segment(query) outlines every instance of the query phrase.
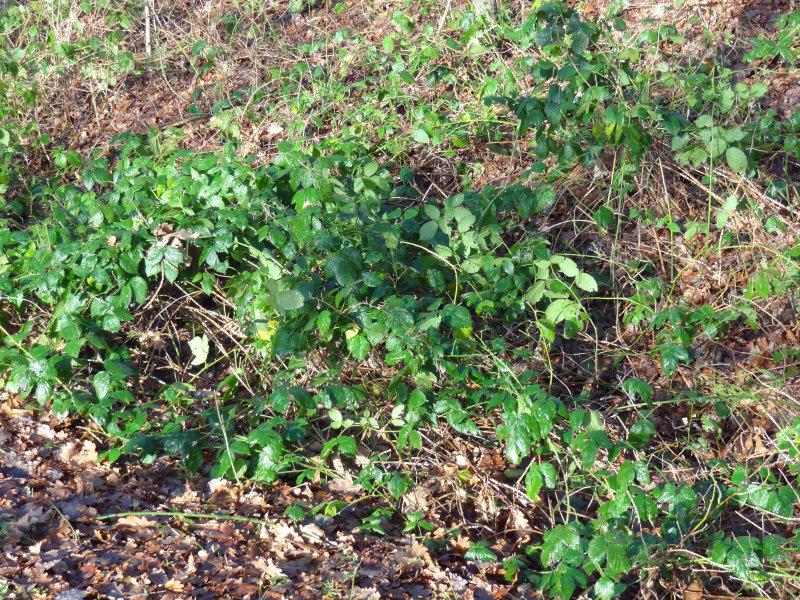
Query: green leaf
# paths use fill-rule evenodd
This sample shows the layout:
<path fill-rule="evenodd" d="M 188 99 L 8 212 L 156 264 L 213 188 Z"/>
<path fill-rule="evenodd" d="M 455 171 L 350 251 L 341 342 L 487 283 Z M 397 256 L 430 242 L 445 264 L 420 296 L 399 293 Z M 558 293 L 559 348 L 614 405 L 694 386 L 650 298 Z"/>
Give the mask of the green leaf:
<path fill-rule="evenodd" d="M 406 331 L 414 326 L 414 319 L 410 312 L 404 308 L 396 306 L 386 306 L 386 313 L 385 324 L 390 330 L 401 333 Z"/>
<path fill-rule="evenodd" d="M 113 384 L 110 373 L 106 371 L 100 371 L 93 378 L 93 386 L 96 394 L 99 400 L 103 400 L 111 392 Z"/>
<path fill-rule="evenodd" d="M 280 388 L 272 392 L 269 397 L 269 404 L 279 413 L 285 413 L 289 409 L 291 402 L 291 395 L 288 389 Z"/>
<path fill-rule="evenodd" d="M 636 378 L 628 378 L 623 382 L 622 387 L 625 392 L 635 399 L 637 397 L 647 404 L 651 404 L 654 394 L 654 390 L 652 386 L 644 380 Z"/>
<path fill-rule="evenodd" d="M 593 217 L 598 228 L 602 230 L 609 230 L 612 226 L 614 222 L 614 212 L 608 207 L 604 205 L 599 208 L 594 212 Z"/>
<path fill-rule="evenodd" d="M 721 105 L 724 111 L 729 111 L 733 108 L 735 100 L 735 93 L 733 89 L 729 88 L 725 88 L 720 95 L 720 99 Z"/>
<path fill-rule="evenodd" d="M 357 449 L 357 444 L 355 439 L 351 436 L 340 436 L 334 439 L 340 452 L 346 456 L 355 457 Z"/>
<path fill-rule="evenodd" d="M 528 304 L 533 305 L 537 303 L 543 298 L 546 291 L 546 285 L 545 280 L 539 280 L 527 290 L 523 297 L 523 298 Z"/>
<path fill-rule="evenodd" d="M 538 495 L 543 485 L 543 478 L 537 463 L 532 463 L 525 477 L 525 485 L 526 493 L 530 499 L 535 501 L 538 499 Z"/>
<path fill-rule="evenodd" d="M 157 245 L 153 245 L 148 251 L 145 257 L 145 273 L 149 278 L 161 272 L 161 262 L 163 258 L 163 248 Z"/>
<path fill-rule="evenodd" d="M 648 419 L 642 419 L 633 424 L 629 430 L 628 441 L 634 448 L 642 448 L 647 444 L 652 436 L 656 433 L 656 429 L 652 421 Z"/>
<path fill-rule="evenodd" d="M 420 229 L 419 236 L 421 240 L 426 241 L 430 241 L 435 235 L 438 230 L 438 225 L 436 221 L 427 221 Z"/>
<path fill-rule="evenodd" d="M 304 301 L 303 295 L 298 290 L 285 290 L 278 294 L 277 298 L 277 302 L 280 308 L 285 311 L 298 309 L 302 308 Z"/>
<path fill-rule="evenodd" d="M 556 487 L 557 481 L 557 473 L 555 469 L 551 463 L 543 463 L 538 467 L 541 473 L 545 484 L 548 488 L 553 489 Z"/>
<path fill-rule="evenodd" d="M 706 144 L 706 149 L 710 157 L 715 158 L 721 155 L 728 147 L 726 142 L 720 137 L 712 137 Z"/>
<path fill-rule="evenodd" d="M 489 563 L 497 561 L 497 556 L 489 547 L 487 541 L 480 541 L 471 545 L 471 546 L 466 552 L 464 556 L 465 560 L 480 563 Z"/>
<path fill-rule="evenodd" d="M 745 483 L 747 479 L 747 472 L 744 466 L 740 465 L 736 467 L 731 475 L 731 482 L 736 485 L 741 485 Z"/>
<path fill-rule="evenodd" d="M 361 263 L 359 255 L 354 249 L 349 248 L 339 252 L 327 260 L 325 267 L 326 274 L 330 277 L 334 277 L 338 284 L 342 286 L 348 286 L 355 283 L 361 268 Z"/>
<path fill-rule="evenodd" d="M 544 541 L 541 550 L 541 561 L 544 567 L 551 567 L 562 559 L 567 551 L 580 548 L 580 537 L 573 524 L 557 525 L 555 528 L 545 533 L 543 537 Z"/>
<path fill-rule="evenodd" d="M 468 231 L 476 221 L 476 217 L 467 208 L 459 206 L 454 210 L 454 217 L 457 223 L 457 228 L 460 233 L 464 233 Z"/>
<path fill-rule="evenodd" d="M 141 276 L 134 276 L 129 283 L 133 293 L 133 297 L 137 304 L 144 304 L 147 298 L 147 283 Z"/>
<path fill-rule="evenodd" d="M 524 415 L 517 415 L 513 413 L 504 413 L 504 423 L 498 427 L 498 433 L 505 442 L 505 446 L 504 453 L 513 465 L 518 465 L 525 458 L 529 455 L 532 441 L 532 433 L 529 424 Z"/>
<path fill-rule="evenodd" d="M 581 305 L 572 300 L 564 298 L 554 300 L 545 311 L 545 317 L 550 323 L 557 324 L 568 319 L 577 319 L 581 313 Z"/>
<path fill-rule="evenodd" d="M 332 314 L 329 310 L 324 310 L 318 314 L 315 321 L 316 325 L 319 330 L 321 336 L 326 336 L 330 330 L 332 322 Z"/>
<path fill-rule="evenodd" d="M 437 221 L 441 216 L 441 212 L 439 208 L 431 204 L 426 204 L 423 208 L 426 215 L 432 220 Z"/>
<path fill-rule="evenodd" d="M 594 278 L 589 274 L 584 272 L 580 272 L 575 278 L 575 283 L 577 287 L 587 292 L 597 292 L 598 288 L 597 284 Z"/>
<path fill-rule="evenodd" d="M 305 518 L 306 514 L 305 510 L 300 506 L 295 503 L 284 510 L 284 515 L 292 521 L 296 523 L 300 521 Z"/>
<path fill-rule="evenodd" d="M 565 257 L 561 257 L 561 259 L 558 263 L 559 270 L 567 277 L 575 277 L 579 275 L 579 269 L 575 261 L 569 258 Z"/>
<path fill-rule="evenodd" d="M 423 128 L 416 128 L 412 133 L 412 138 L 417 142 L 423 144 L 427 144 L 431 141 L 429 135 Z"/>
<path fill-rule="evenodd" d="M 396 499 L 400 499 L 407 490 L 409 486 L 409 479 L 401 474 L 394 473 L 387 483 L 387 489 L 392 496 Z"/>
<path fill-rule="evenodd" d="M 462 306 L 450 304 L 444 308 L 444 315 L 449 325 L 455 330 L 469 329 L 471 330 L 473 325 L 471 315 L 468 309 Z"/>
<path fill-rule="evenodd" d="M 130 252 L 124 252 L 119 255 L 119 263 L 123 270 L 130 274 L 136 274 L 138 271 L 138 266 L 141 261 L 141 253 L 132 251 Z"/>
<path fill-rule="evenodd" d="M 103 329 L 109 332 L 114 333 L 119 332 L 121 325 L 121 321 L 118 315 L 114 313 L 109 313 L 103 318 L 102 325 Z"/>
<path fill-rule="evenodd" d="M 556 192 L 554 188 L 549 185 L 536 190 L 536 212 L 542 212 L 551 207 L 556 200 Z"/>
<path fill-rule="evenodd" d="M 602 577 L 596 582 L 594 587 L 595 597 L 599 600 L 609 600 L 616 595 L 614 582 L 606 577 Z"/>
<path fill-rule="evenodd" d="M 516 555 L 514 555 L 503 561 L 502 565 L 504 573 L 504 579 L 508 582 L 513 582 L 516 578 L 520 571 L 524 567 L 524 563 L 523 559 Z"/>
<path fill-rule="evenodd" d="M 183 260 L 183 256 L 179 250 L 170 246 L 163 247 L 163 260 L 162 265 L 164 276 L 171 283 L 177 279 L 179 268 Z"/>
<path fill-rule="evenodd" d="M 369 353 L 371 346 L 365 335 L 360 333 L 346 340 L 346 343 L 348 350 L 353 357 L 359 361 L 364 360 Z"/>
<path fill-rule="evenodd" d="M 278 470 L 281 464 L 281 460 L 283 452 L 283 445 L 280 436 L 273 432 L 269 432 L 271 435 L 264 436 L 261 441 L 262 445 L 253 475 L 254 480 L 264 483 L 270 483 L 276 479 Z"/>
<path fill-rule="evenodd" d="M 207 337 L 205 334 L 201 336 L 196 336 L 188 342 L 189 347 L 193 355 L 193 359 L 190 364 L 193 366 L 197 366 L 206 362 L 209 351 L 209 342 Z"/>
<path fill-rule="evenodd" d="M 417 325 L 417 329 L 421 331 L 425 331 L 429 329 L 438 329 L 441 323 L 441 315 L 434 315 L 421 320 Z"/>
<path fill-rule="evenodd" d="M 726 151 L 726 159 L 730 168 L 739 173 L 743 173 L 747 170 L 748 162 L 746 154 L 738 148 L 734 147 L 729 147 Z"/>
<path fill-rule="evenodd" d="M 713 119 L 711 115 L 705 114 L 697 118 L 695 122 L 696 126 L 700 128 L 711 128 L 713 125 Z"/>
<path fill-rule="evenodd" d="M 722 131 L 722 135 L 725 140 L 730 143 L 738 142 L 747 137 L 746 132 L 740 127 L 733 127 Z"/>
<path fill-rule="evenodd" d="M 668 376 L 672 376 L 675 372 L 679 364 L 689 364 L 690 360 L 690 356 L 686 348 L 681 345 L 670 343 L 661 347 L 661 364 L 663 372 Z"/>

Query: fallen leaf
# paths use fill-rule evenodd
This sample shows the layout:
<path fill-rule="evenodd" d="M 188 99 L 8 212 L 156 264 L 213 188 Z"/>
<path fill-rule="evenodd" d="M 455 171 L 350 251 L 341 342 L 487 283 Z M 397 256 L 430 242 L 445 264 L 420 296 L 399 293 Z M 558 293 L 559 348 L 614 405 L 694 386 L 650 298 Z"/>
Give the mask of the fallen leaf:
<path fill-rule="evenodd" d="M 87 440 L 79 447 L 76 442 L 69 442 L 65 444 L 59 449 L 58 456 L 64 463 L 80 466 L 92 465 L 97 464 L 98 456 L 94 442 Z"/>
<path fill-rule="evenodd" d="M 169 591 L 178 592 L 182 592 L 185 587 L 182 583 L 174 579 L 172 579 L 164 583 L 164 588 Z"/>
<path fill-rule="evenodd" d="M 683 600 L 703 600 L 703 589 L 699 581 L 695 579 L 690 584 L 683 592 Z"/>
<path fill-rule="evenodd" d="M 136 515 L 127 515 L 118 519 L 116 523 L 118 526 L 127 527 L 135 529 L 155 526 L 157 522 L 153 519 L 149 519 Z"/>

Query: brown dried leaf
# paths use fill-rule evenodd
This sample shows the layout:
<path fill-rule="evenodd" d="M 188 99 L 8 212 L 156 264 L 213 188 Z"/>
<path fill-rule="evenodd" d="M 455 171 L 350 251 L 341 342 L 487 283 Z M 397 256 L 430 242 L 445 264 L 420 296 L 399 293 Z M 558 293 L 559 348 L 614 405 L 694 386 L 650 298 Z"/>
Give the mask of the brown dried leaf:
<path fill-rule="evenodd" d="M 690 584 L 683 592 L 683 600 L 703 600 L 703 589 L 699 581 L 695 579 Z"/>
<path fill-rule="evenodd" d="M 157 521 L 154 519 L 150 519 L 135 515 L 127 515 L 117 520 L 117 526 L 128 527 L 134 529 L 152 527 L 156 525 Z"/>

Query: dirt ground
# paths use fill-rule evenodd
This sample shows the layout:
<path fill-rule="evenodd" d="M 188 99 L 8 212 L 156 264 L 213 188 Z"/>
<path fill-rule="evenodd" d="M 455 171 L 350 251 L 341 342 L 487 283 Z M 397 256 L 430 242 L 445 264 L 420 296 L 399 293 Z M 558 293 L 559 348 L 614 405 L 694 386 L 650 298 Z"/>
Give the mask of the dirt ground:
<path fill-rule="evenodd" d="M 294 487 L 280 482 L 266 492 L 218 480 L 187 476 L 167 461 L 110 466 L 98 460 L 99 445 L 92 440 L 92 430 L 79 424 L 23 409 L 5 398 L 0 405 L 0 516 L 1 538 L 0 577 L 20 585 L 12 598 L 164 598 L 347 598 L 376 600 L 380 598 L 503 598 L 507 590 L 474 568 L 465 567 L 461 556 L 436 555 L 398 530 L 388 529 L 385 539 L 358 531 L 361 515 L 358 506 L 347 508 L 335 518 L 320 516 L 299 527 L 283 514 L 286 508 L 299 501 L 312 505 L 330 499 L 333 490 L 346 499 L 349 482 L 335 480 L 324 487 L 306 484 Z"/>

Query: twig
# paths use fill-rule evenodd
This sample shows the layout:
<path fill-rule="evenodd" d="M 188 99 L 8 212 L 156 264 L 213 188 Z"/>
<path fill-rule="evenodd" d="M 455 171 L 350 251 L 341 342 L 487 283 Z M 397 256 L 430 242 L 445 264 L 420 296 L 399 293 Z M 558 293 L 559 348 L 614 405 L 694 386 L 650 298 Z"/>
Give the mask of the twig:
<path fill-rule="evenodd" d="M 144 5 L 145 36 L 145 49 L 147 57 L 150 58 L 152 54 L 151 37 L 151 9 L 150 4 L 151 0 L 145 0 Z"/>
<path fill-rule="evenodd" d="M 131 516 L 146 517 L 158 517 L 181 518 L 216 520 L 222 520 L 260 524 L 271 527 L 273 523 L 265 519 L 260 519 L 236 515 L 227 515 L 208 513 L 191 513 L 175 511 L 127 511 L 125 512 L 114 513 L 97 517 L 99 521 L 115 519 Z"/>

